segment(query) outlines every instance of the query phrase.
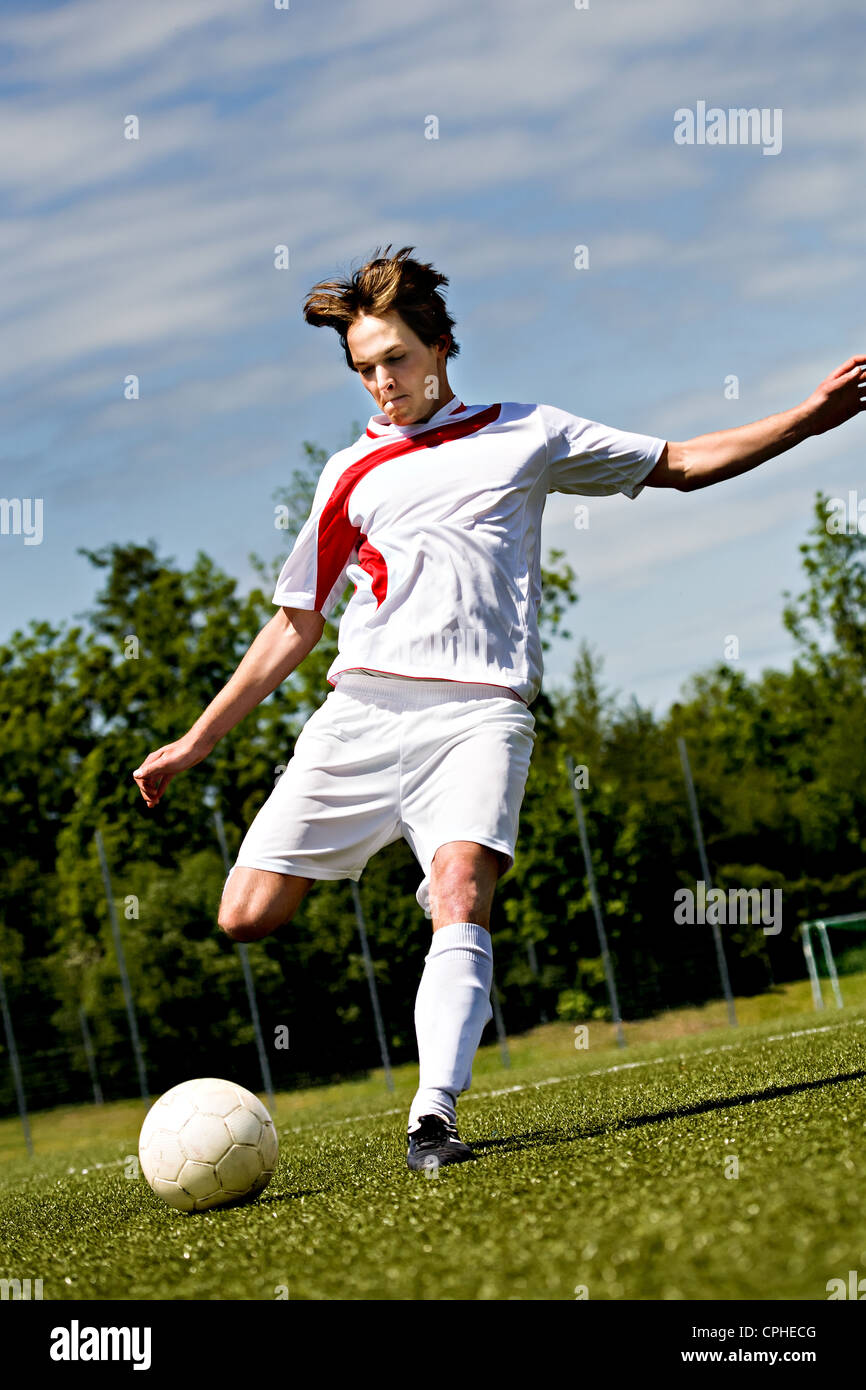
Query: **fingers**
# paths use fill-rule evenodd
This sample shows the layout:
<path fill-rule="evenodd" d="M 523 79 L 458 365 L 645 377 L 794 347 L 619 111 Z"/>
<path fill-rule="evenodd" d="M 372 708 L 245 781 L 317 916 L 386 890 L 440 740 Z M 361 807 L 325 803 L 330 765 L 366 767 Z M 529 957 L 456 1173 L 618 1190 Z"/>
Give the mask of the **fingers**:
<path fill-rule="evenodd" d="M 850 358 L 832 373 L 832 377 L 836 378 L 847 375 L 854 369 L 866 363 L 866 355 L 857 355 Z"/>
<path fill-rule="evenodd" d="M 161 782 L 148 781 L 136 779 L 138 783 L 140 792 L 146 803 L 149 807 L 157 804 L 162 794 L 163 787 Z"/>
<path fill-rule="evenodd" d="M 866 404 L 866 366 L 856 366 L 842 379 L 845 387 L 856 393 L 857 407 L 862 410 Z"/>
<path fill-rule="evenodd" d="M 147 805 L 152 806 L 157 804 L 170 778 L 164 773 L 162 773 L 152 764 L 161 757 L 161 751 L 151 755 L 132 774 Z"/>

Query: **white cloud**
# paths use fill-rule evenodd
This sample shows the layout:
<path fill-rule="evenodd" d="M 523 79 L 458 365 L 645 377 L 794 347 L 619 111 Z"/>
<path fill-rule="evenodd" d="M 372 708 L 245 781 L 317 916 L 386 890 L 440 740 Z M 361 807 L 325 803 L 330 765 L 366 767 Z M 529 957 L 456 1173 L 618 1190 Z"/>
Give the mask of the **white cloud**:
<path fill-rule="evenodd" d="M 180 0 L 120 9 L 106 0 L 73 0 L 65 5 L 4 13 L 4 48 L 19 95 L 0 102 L 0 186 L 11 211 L 0 228 L 0 294 L 10 325 L 0 347 L 11 455 L 62 484 L 65 535 L 92 534 L 94 505 L 109 479 L 137 528 L 176 549 L 222 505 L 217 477 L 259 525 L 251 478 L 265 479 L 287 447 L 272 425 L 285 402 L 308 437 L 339 433 L 348 415 L 367 419 L 363 397 L 354 412 L 336 340 L 309 333 L 299 314 L 306 287 L 386 241 L 414 245 L 451 276 L 449 303 L 457 310 L 463 399 L 480 399 L 472 380 L 539 382 L 539 400 L 621 399 L 634 426 L 681 438 L 793 405 L 835 365 L 809 344 L 840 339 L 840 359 L 853 350 L 862 315 L 852 318 L 864 200 L 850 160 L 866 114 L 860 83 L 839 39 L 859 17 L 861 0 L 780 9 L 777 0 L 733 0 L 722 8 L 681 0 L 622 0 L 581 12 L 558 0 L 387 4 L 338 0 L 280 11 L 230 0 Z M 581 546 L 570 526 L 574 498 L 550 499 L 544 535 L 565 538 L 586 584 L 634 595 L 634 573 L 662 580 L 680 560 L 754 541 L 776 537 L 808 510 L 818 462 L 840 477 L 854 458 L 853 425 L 841 446 L 814 442 L 728 491 L 604 501 L 597 533 Z M 753 149 L 717 151 L 673 146 L 673 110 L 696 100 L 784 108 L 784 153 L 774 160 Z M 749 390 L 730 412 L 720 390 L 686 390 L 721 343 Z M 148 407 L 135 416 L 118 397 L 126 373 L 141 374 Z M 578 242 L 590 244 L 592 272 L 581 280 L 570 261 Z M 754 368 L 756 327 L 766 325 L 769 359 L 762 373 Z M 131 111 L 141 116 L 141 140 L 124 141 L 121 121 Z M 665 647 L 688 663 L 693 641 L 678 648 L 674 614 Z M 273 270 L 273 246 L 289 244 L 292 270 Z M 440 116 L 440 140 L 424 140 L 426 115 Z M 790 304 L 802 305 L 800 336 L 790 333 Z M 205 440 L 209 418 L 220 421 L 216 445 Z M 638 673 L 666 663 L 649 652 Z M 640 655 L 639 632 L 622 639 Z M 534 398 L 518 383 L 510 398 Z M 253 433 L 250 412 L 268 422 Z"/>

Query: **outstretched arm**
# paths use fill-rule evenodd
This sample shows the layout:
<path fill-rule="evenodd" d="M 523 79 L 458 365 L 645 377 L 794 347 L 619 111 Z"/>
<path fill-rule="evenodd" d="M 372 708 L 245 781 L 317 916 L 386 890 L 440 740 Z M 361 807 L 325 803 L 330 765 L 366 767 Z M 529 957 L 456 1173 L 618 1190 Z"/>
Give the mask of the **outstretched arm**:
<path fill-rule="evenodd" d="M 182 738 L 151 753 L 132 774 L 148 807 L 156 806 L 174 776 L 204 760 L 222 737 L 274 690 L 306 657 L 321 638 L 325 620 L 319 612 L 281 607 L 256 637 L 228 682 Z"/>
<path fill-rule="evenodd" d="M 866 408 L 866 356 L 851 357 L 827 377 L 805 401 L 792 409 L 743 426 L 695 437 L 684 442 L 669 442 L 646 481 L 647 486 L 673 488 L 683 491 L 692 491 L 742 474 L 810 437 L 837 427 Z"/>

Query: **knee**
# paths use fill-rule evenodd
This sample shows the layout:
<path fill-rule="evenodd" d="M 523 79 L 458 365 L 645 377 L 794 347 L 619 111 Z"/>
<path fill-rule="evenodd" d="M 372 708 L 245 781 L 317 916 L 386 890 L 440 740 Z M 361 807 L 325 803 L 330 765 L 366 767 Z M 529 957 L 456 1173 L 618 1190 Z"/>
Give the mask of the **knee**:
<path fill-rule="evenodd" d="M 494 886 L 506 865 L 507 857 L 485 846 L 476 846 L 473 853 L 438 853 L 434 858 L 431 874 L 431 883 L 435 883 L 441 893 L 465 895 L 475 893 L 483 894 Z"/>
<path fill-rule="evenodd" d="M 236 943 L 248 943 L 257 941 L 270 934 L 288 918 L 282 917 L 278 920 L 272 912 L 258 912 L 243 904 L 223 902 L 220 907 L 218 917 L 218 925 L 222 932 Z"/>
<path fill-rule="evenodd" d="M 431 876 L 431 887 L 442 897 L 453 898 L 476 897 L 478 888 L 478 876 L 473 866 L 464 861 L 455 859 L 443 864 L 437 873 Z"/>
<path fill-rule="evenodd" d="M 449 916 L 455 919 L 470 918 L 487 927 L 495 883 L 501 870 L 498 852 L 479 846 L 479 852 L 472 854 L 447 853 L 435 858 L 431 874 L 430 895 L 435 917 Z"/>

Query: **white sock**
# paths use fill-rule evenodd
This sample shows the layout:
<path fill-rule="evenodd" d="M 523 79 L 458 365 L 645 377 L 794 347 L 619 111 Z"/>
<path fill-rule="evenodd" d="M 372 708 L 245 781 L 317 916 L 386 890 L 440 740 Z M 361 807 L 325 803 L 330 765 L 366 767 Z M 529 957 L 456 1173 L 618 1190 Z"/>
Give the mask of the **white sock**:
<path fill-rule="evenodd" d="M 493 966 L 491 938 L 489 932 L 474 922 L 456 922 L 435 931 L 416 998 L 415 1023 L 420 1065 L 419 1088 L 411 1105 L 408 1124 L 410 1131 L 416 1127 L 421 1116 L 433 1113 L 452 1123 L 456 1120 L 456 1099 L 461 1092 L 470 1089 L 472 1064 L 485 1025 L 493 1016 L 490 1000 Z"/>

